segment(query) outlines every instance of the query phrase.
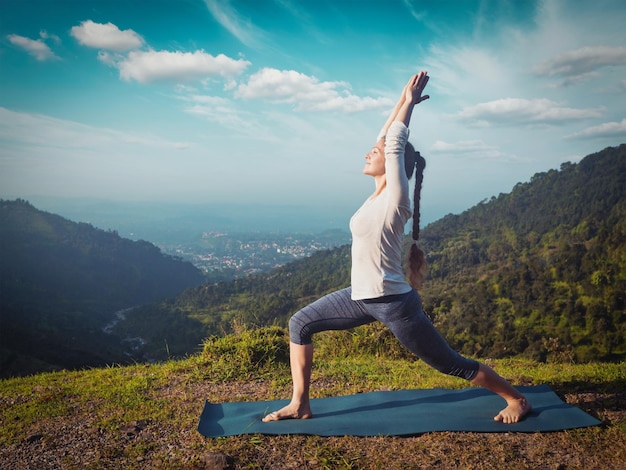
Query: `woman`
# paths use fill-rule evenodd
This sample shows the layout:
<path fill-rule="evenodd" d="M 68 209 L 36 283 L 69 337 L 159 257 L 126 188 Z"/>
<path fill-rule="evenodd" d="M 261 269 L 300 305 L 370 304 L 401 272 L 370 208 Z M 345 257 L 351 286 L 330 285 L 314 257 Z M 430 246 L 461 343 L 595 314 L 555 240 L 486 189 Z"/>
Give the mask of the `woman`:
<path fill-rule="evenodd" d="M 292 400 L 287 406 L 264 417 L 264 422 L 286 419 L 307 419 L 313 416 L 310 406 L 309 393 L 313 354 L 312 335 L 320 331 L 347 329 L 373 322 L 377 320 L 388 326 L 401 343 L 425 362 L 443 373 L 461 377 L 500 395 L 508 405 L 493 418 L 504 423 L 516 423 L 531 411 L 531 406 L 519 392 L 488 366 L 461 356 L 450 348 L 423 312 L 420 298 L 415 289 L 419 288 L 425 271 L 424 255 L 416 243 L 419 233 L 419 195 L 424 162 L 407 142 L 409 124 L 414 107 L 430 97 L 422 94 L 429 78 L 426 72 L 420 72 L 409 80 L 399 100 L 382 130 L 377 142 L 367 155 L 363 172 L 375 179 L 375 190 L 351 219 L 352 245 L 351 287 L 328 294 L 294 314 L 289 322 L 290 342 L 290 358 L 293 387 Z M 409 284 L 405 279 L 401 257 L 402 241 L 405 224 L 413 216 L 413 244 L 409 252 Z M 416 166 L 415 213 L 411 213 L 408 182 Z"/>

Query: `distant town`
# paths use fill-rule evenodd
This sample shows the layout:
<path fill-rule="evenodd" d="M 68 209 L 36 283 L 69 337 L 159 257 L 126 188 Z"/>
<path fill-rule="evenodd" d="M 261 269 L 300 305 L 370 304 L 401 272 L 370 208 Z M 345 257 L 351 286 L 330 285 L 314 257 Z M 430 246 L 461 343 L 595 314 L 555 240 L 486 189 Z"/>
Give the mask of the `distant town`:
<path fill-rule="evenodd" d="M 200 238 L 189 242 L 157 243 L 163 252 L 189 261 L 206 273 L 220 279 L 230 279 L 270 270 L 295 260 L 309 256 L 316 251 L 333 248 L 350 243 L 350 234 L 346 231 L 336 229 L 317 233 L 232 233 L 217 231 L 204 232 Z"/>

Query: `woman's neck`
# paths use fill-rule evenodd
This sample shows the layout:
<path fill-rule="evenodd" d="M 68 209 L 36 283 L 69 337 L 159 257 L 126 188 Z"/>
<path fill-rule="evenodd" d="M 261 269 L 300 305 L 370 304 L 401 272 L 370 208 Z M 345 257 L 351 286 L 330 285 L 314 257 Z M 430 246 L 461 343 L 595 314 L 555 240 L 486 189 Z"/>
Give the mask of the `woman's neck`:
<path fill-rule="evenodd" d="M 377 176 L 375 178 L 376 189 L 370 198 L 374 198 L 381 194 L 381 192 L 385 189 L 386 185 L 386 176 L 384 173 L 383 175 Z"/>

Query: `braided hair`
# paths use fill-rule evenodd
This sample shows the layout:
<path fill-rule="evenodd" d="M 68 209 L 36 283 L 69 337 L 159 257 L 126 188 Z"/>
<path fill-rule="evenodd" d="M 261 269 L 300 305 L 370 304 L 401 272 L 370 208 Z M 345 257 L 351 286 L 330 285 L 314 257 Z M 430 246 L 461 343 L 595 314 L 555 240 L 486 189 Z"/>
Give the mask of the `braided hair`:
<path fill-rule="evenodd" d="M 420 289 L 426 275 L 427 265 L 424 252 L 419 248 L 418 243 L 420 232 L 420 207 L 421 191 L 423 179 L 423 173 L 426 163 L 424 158 L 416 151 L 411 143 L 407 142 L 405 149 L 404 161 L 407 178 L 410 179 L 415 171 L 414 203 L 412 229 L 412 242 L 408 252 L 406 264 L 407 266 L 409 284 L 415 289 Z"/>

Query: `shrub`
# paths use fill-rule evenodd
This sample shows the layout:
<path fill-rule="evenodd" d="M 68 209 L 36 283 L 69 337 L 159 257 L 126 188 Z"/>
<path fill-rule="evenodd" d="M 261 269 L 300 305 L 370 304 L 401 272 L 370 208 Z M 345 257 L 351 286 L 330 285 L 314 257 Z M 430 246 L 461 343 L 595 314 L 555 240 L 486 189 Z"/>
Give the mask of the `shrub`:
<path fill-rule="evenodd" d="M 208 363 L 211 367 L 212 372 L 230 378 L 233 374 L 242 375 L 260 372 L 282 364 L 289 364 L 289 346 L 286 331 L 282 328 L 274 326 L 264 328 L 244 330 L 236 334 L 220 337 L 213 336 L 203 342 L 202 360 Z"/>
<path fill-rule="evenodd" d="M 415 355 L 405 348 L 397 339 L 386 326 L 378 322 L 370 324 L 349 330 L 324 332 L 314 336 L 314 340 L 316 348 L 316 355 L 323 357 L 357 357 L 371 355 L 377 357 L 392 359 L 416 359 Z"/>

